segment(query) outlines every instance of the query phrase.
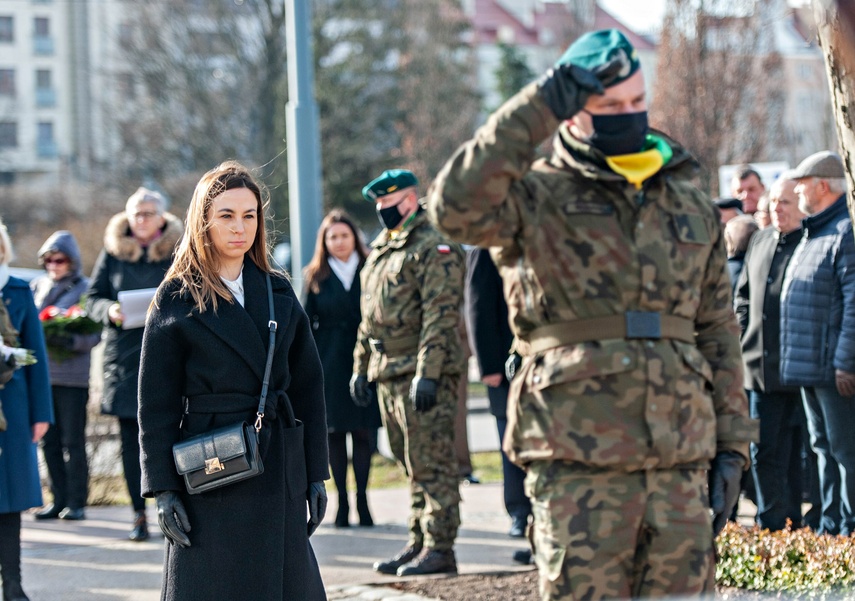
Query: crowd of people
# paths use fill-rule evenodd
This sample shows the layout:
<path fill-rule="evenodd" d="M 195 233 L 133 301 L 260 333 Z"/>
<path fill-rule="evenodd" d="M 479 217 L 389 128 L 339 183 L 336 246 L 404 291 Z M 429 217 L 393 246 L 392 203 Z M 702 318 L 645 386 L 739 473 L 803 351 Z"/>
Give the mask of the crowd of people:
<path fill-rule="evenodd" d="M 36 256 L 46 273 L 29 284 L 8 275 L 12 243 L 0 224 L 0 336 L 0 568 L 4 601 L 25 601 L 20 568 L 21 513 L 35 507 L 34 519 L 84 520 L 89 480 L 85 442 L 91 348 L 104 343 L 102 412 L 118 419 L 123 471 L 133 511 L 131 541 L 149 539 L 145 500 L 151 497 L 166 544 L 162 598 L 325 599 L 325 592 L 310 538 L 325 516 L 330 472 L 338 494 L 334 527 L 351 527 L 348 468 L 353 469 L 357 525 L 374 526 L 366 489 L 381 424 L 410 488 L 408 538 L 400 552 L 373 565 L 378 573 L 405 576 L 455 572 L 461 477 L 477 482 L 459 446 L 469 347 L 484 383 L 502 447 L 503 493 L 512 535 L 532 542 L 513 557 L 537 564 L 543 600 L 707 594 L 714 585 L 714 539 L 734 513 L 742 490 L 756 502 L 756 524 L 771 530 L 806 526 L 820 533 L 850 535 L 855 531 L 855 441 L 847 433 L 850 397 L 855 396 L 855 242 L 847 207 L 844 163 L 833 151 L 815 153 L 765 187 L 760 174 L 748 164 L 733 176 L 732 196 L 711 201 L 692 184 L 697 163 L 679 143 L 647 125 L 644 79 L 634 47 L 618 30 L 602 30 L 579 37 L 548 72 L 512 97 L 451 157 L 423 198 L 414 172 L 391 168 L 366 184 L 361 193 L 375 208 L 382 229 L 369 248 L 352 218 L 337 208 L 325 216 L 300 291 L 268 259 L 267 191 L 249 168 L 228 160 L 199 179 L 184 220 L 170 213 L 163 195 L 141 187 L 109 222 L 91 278 L 83 274 L 80 250 L 70 231 L 54 232 Z M 211 435 L 242 419 L 263 470 L 199 495 L 172 452 L 183 440 Z M 99 331 L 43 332 L 41 319 L 78 307 Z M 200 479 L 238 468 L 209 442 Z M 41 441 L 52 500 L 43 506 L 36 450 Z M 128 293 L 149 293 L 144 325 L 125 303 Z M 537 149 L 548 136 L 555 139 L 551 157 L 537 159 Z"/>

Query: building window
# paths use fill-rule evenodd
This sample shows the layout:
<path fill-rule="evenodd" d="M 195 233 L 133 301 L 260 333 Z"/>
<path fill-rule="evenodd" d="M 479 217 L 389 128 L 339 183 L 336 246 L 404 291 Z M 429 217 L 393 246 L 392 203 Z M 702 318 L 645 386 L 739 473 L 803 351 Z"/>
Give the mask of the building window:
<path fill-rule="evenodd" d="M 134 73 L 121 73 L 117 75 L 117 86 L 120 95 L 123 100 L 130 101 L 136 99 L 136 87 Z"/>
<path fill-rule="evenodd" d="M 36 105 L 39 107 L 52 107 L 56 105 L 56 94 L 52 84 L 52 74 L 51 70 L 41 69 L 36 71 Z"/>
<path fill-rule="evenodd" d="M 0 42 L 10 43 L 14 42 L 14 30 L 13 17 L 9 16 L 0 16 Z"/>
<path fill-rule="evenodd" d="M 49 19 L 45 17 L 36 17 L 34 20 L 34 35 L 33 39 L 34 47 L 34 53 L 38 55 L 51 55 L 54 51 L 54 46 L 53 39 L 50 34 L 50 26 Z"/>
<path fill-rule="evenodd" d="M 40 158 L 55 158 L 57 155 L 57 150 L 54 138 L 54 128 L 52 122 L 39 122 L 37 125 L 37 153 Z"/>
<path fill-rule="evenodd" d="M 13 121 L 2 121 L 0 124 L 0 148 L 14 148 L 18 146 L 17 131 L 17 123 Z"/>
<path fill-rule="evenodd" d="M 15 80 L 15 71 L 12 69 L 0 69 L 0 96 L 8 96 L 13 97 L 16 95 Z"/>
<path fill-rule="evenodd" d="M 117 37 L 119 46 L 125 49 L 129 49 L 133 47 L 134 35 L 134 26 L 129 22 L 121 22 L 118 27 Z"/>

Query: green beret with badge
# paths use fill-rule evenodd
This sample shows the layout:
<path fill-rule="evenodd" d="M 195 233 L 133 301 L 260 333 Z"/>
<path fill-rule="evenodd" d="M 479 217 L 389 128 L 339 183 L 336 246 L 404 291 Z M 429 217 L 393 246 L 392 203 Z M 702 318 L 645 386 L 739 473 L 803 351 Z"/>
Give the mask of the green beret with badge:
<path fill-rule="evenodd" d="M 619 58 L 622 66 L 614 78 L 609 81 L 608 86 L 617 84 L 631 77 L 640 67 L 638 53 L 623 33 L 615 29 L 607 29 L 587 33 L 576 40 L 556 62 L 555 67 L 567 64 L 571 64 L 595 72 L 599 68 Z"/>
<path fill-rule="evenodd" d="M 380 198 L 387 195 L 406 188 L 418 185 L 418 181 L 415 175 L 411 171 L 402 169 L 385 170 L 382 174 L 367 184 L 362 190 L 363 197 L 368 201 L 375 202 Z"/>

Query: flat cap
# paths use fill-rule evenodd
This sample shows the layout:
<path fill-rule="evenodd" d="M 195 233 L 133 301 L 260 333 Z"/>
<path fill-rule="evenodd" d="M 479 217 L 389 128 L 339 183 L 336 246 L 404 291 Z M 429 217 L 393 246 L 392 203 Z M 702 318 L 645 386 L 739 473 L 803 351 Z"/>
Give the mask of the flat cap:
<path fill-rule="evenodd" d="M 806 157 L 797 167 L 790 171 L 786 172 L 787 178 L 795 180 L 812 177 L 816 177 L 826 179 L 840 179 L 846 176 L 842 159 L 838 154 L 830 151 L 822 151 Z"/>
<path fill-rule="evenodd" d="M 735 198 L 721 197 L 716 199 L 712 202 L 720 209 L 737 209 L 741 211 L 743 210 L 743 205 L 741 201 Z"/>
<path fill-rule="evenodd" d="M 415 175 L 411 171 L 402 169 L 385 170 L 382 174 L 367 184 L 362 190 L 363 197 L 368 201 L 375 202 L 382 197 L 402 189 L 418 185 L 418 181 Z"/>
<path fill-rule="evenodd" d="M 609 85 L 613 86 L 629 78 L 639 69 L 640 65 L 637 52 L 623 33 L 616 29 L 607 29 L 587 33 L 571 44 L 555 64 L 556 67 L 567 64 L 572 64 L 593 71 L 615 59 L 622 59 L 623 65 L 617 76 Z"/>

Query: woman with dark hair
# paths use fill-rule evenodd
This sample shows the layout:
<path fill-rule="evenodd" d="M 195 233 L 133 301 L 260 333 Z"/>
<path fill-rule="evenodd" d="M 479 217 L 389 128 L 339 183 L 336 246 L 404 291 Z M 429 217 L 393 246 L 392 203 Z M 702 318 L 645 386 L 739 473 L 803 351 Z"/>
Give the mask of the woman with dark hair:
<path fill-rule="evenodd" d="M 352 464 L 357 488 L 356 503 L 360 526 L 373 526 L 366 495 L 372 450 L 372 435 L 382 423 L 376 401 L 367 407 L 358 407 L 350 398 L 349 383 L 352 373 L 353 353 L 360 319 L 360 271 L 368 252 L 353 221 L 345 212 L 335 209 L 327 215 L 320 226 L 313 258 L 304 271 L 306 310 L 309 316 L 324 371 L 324 388 L 327 412 L 328 439 L 331 469 L 338 493 L 338 506 L 335 522 L 336 527 L 348 527 L 349 504 L 346 485 L 348 462 L 346 438 L 350 433 L 352 444 Z"/>
<path fill-rule="evenodd" d="M 326 497 L 323 481 L 329 477 L 322 370 L 308 319 L 285 275 L 270 267 L 265 222 L 268 194 L 244 166 L 229 160 L 205 174 L 198 182 L 187 212 L 185 235 L 151 307 L 144 332 L 140 370 L 139 414 L 143 496 L 155 497 L 159 524 L 167 539 L 162 594 L 163 601 L 206 599 L 320 600 L 327 598 L 309 538 L 325 515 Z M 173 460 L 173 445 L 181 440 L 242 421 L 256 424 L 263 473 L 201 494 L 189 494 Z M 264 416 L 258 412 L 272 328 L 276 332 Z"/>

